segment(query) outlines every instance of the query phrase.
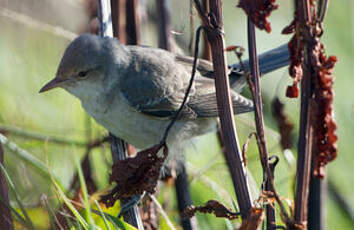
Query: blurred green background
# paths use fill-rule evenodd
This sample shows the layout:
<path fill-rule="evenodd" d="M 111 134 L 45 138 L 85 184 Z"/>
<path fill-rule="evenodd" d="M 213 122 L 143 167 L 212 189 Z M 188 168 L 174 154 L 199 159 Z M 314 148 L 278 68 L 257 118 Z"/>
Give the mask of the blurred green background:
<path fill-rule="evenodd" d="M 81 107 L 79 101 L 63 90 L 55 90 L 39 96 L 38 90 L 53 77 L 61 57 L 72 36 L 84 30 L 88 22 L 83 1 L 64 1 L 60 4 L 55 1 L 41 0 L 24 2 L 0 0 L 0 23 L 1 27 L 0 48 L 0 128 L 10 141 L 15 143 L 43 162 L 49 172 L 55 177 L 65 190 L 69 187 L 76 169 L 74 155 L 83 157 L 86 148 L 73 144 L 64 145 L 22 137 L 5 129 L 26 131 L 46 137 L 55 137 L 70 141 L 86 142 L 107 135 L 106 131 L 88 118 Z M 343 0 L 339 2 L 331 2 L 325 21 L 323 40 L 328 55 L 336 55 L 339 60 L 335 70 L 335 116 L 338 126 L 338 158 L 328 166 L 327 174 L 331 187 L 341 194 L 350 207 L 354 207 L 354 177 L 352 177 L 354 162 L 352 154 L 354 130 L 354 79 L 351 75 L 353 65 L 354 3 L 350 0 Z M 193 204 L 200 205 L 211 199 L 219 199 L 232 209 L 235 198 L 230 178 L 214 133 L 196 139 L 186 151 L 187 168 L 190 175 Z M 5 167 L 14 183 L 19 196 L 38 229 L 46 229 L 50 228 L 48 209 L 43 206 L 43 193 L 53 209 L 59 201 L 53 188 L 53 180 L 39 171 L 37 167 L 9 148 L 5 148 Z M 270 112 L 270 102 L 277 94 L 286 105 L 287 111 L 293 123 L 298 124 L 299 110 L 298 100 L 284 98 L 285 90 L 290 80 L 287 74 L 287 69 L 283 68 L 263 78 L 262 82 L 267 140 L 270 152 L 279 156 L 281 160 L 276 170 L 276 185 L 282 197 L 290 202 L 293 198 L 293 189 L 295 166 L 285 160 L 278 143 L 279 139 L 275 122 Z M 257 37 L 259 52 L 265 51 L 287 42 L 291 36 L 281 35 L 281 31 L 293 18 L 292 0 L 278 1 L 279 7 L 271 16 L 272 33 L 258 32 Z M 223 1 L 226 45 L 240 45 L 247 48 L 246 18 L 243 12 L 236 7 L 237 1 Z M 179 44 L 184 48 L 188 46 L 190 37 L 189 0 L 172 0 L 172 29 Z M 93 169 L 93 177 L 99 189 L 104 190 L 109 188 L 108 180 L 111 163 L 109 146 L 105 145 L 93 150 L 90 155 Z M 328 229 L 353 229 L 353 211 L 351 218 L 333 198 L 332 193 L 328 193 L 327 214 Z M 154 0 L 145 0 L 142 9 L 142 41 L 144 45 L 157 46 L 157 28 L 154 22 L 147 16 L 156 14 Z M 248 152 L 248 162 L 249 174 L 254 200 L 257 196 L 262 177 L 255 143 L 252 139 Z M 178 216 L 173 188 L 170 184 L 162 186 L 159 198 L 174 225 L 178 227 Z M 210 215 L 197 215 L 200 229 L 228 229 L 235 223 L 216 218 Z M 247 114 L 234 118 L 242 145 L 250 132 L 254 131 L 253 115 Z M 228 63 L 236 62 L 235 56 L 228 53 Z M 12 193 L 11 204 L 18 209 Z M 163 223 L 160 229 L 169 229 Z M 297 135 L 297 128 L 294 133 L 295 144 Z M 70 32 L 63 34 L 60 28 Z M 52 25 L 53 30 L 44 24 Z M 291 149 L 295 155 L 297 149 Z M 118 210 L 109 210 L 114 214 Z M 199 25 L 196 19 L 195 28 Z M 25 15 L 30 18 L 20 18 Z"/>

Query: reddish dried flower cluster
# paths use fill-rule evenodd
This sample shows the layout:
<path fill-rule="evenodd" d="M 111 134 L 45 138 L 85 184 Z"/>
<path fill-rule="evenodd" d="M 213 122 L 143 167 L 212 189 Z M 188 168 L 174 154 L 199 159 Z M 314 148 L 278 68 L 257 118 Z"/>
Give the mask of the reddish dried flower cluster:
<path fill-rule="evenodd" d="M 299 22 L 297 18 L 297 14 L 295 14 L 295 18 L 294 20 L 290 25 L 283 29 L 282 34 L 288 34 L 295 33 L 294 35 L 288 44 L 288 46 L 290 57 L 289 75 L 293 78 L 293 85 L 287 87 L 286 96 L 290 98 L 297 98 L 299 94 L 299 92 L 298 83 L 301 81 L 303 73 L 302 69 L 303 55 L 304 46 L 302 30 L 299 29 L 295 31 L 295 28 L 300 28 Z"/>
<path fill-rule="evenodd" d="M 318 177 L 324 177 L 324 172 L 323 167 L 337 156 L 337 144 L 336 146 L 337 137 L 335 133 L 337 127 L 333 115 L 333 99 L 334 95 L 333 88 L 333 78 L 332 74 L 334 66 L 338 59 L 334 56 L 326 57 L 324 47 L 319 38 L 322 34 L 321 25 L 315 20 L 309 24 L 300 21 L 296 11 L 294 21 L 282 31 L 283 34 L 295 33 L 288 45 L 290 54 L 291 63 L 289 69 L 289 73 L 294 80 L 293 85 L 288 87 L 286 94 L 289 98 L 298 97 L 298 84 L 301 80 L 303 76 L 303 71 L 302 67 L 304 59 L 304 52 L 305 44 L 307 44 L 309 64 L 311 64 L 311 75 L 313 86 L 313 94 L 314 96 L 312 106 L 313 115 L 312 124 L 314 128 L 314 139 L 313 154 L 315 165 L 314 164 L 313 174 Z"/>
<path fill-rule="evenodd" d="M 107 208 L 113 206 L 116 200 L 124 198 L 128 198 L 134 195 L 142 194 L 145 191 L 149 193 L 154 193 L 160 173 L 160 170 L 166 158 L 168 151 L 166 144 L 158 144 L 146 150 L 137 153 L 136 157 L 132 158 L 128 158 L 124 160 L 119 161 L 113 165 L 112 169 L 112 173 L 110 178 L 110 182 L 114 181 L 117 183 L 116 187 L 112 190 L 110 194 L 101 197 L 101 201 L 106 204 Z M 161 157 L 158 156 L 159 152 L 163 148 L 163 156 Z"/>
<path fill-rule="evenodd" d="M 278 5 L 275 4 L 275 0 L 240 0 L 238 5 L 236 6 L 242 8 L 245 12 L 250 18 L 253 23 L 261 30 L 266 30 L 269 34 L 271 31 L 271 27 L 269 22 L 267 19 L 269 15 L 270 15 L 272 11 L 278 8 Z"/>
<path fill-rule="evenodd" d="M 316 108 L 314 111 L 313 123 L 314 121 L 314 136 L 315 140 L 314 157 L 315 166 L 313 172 L 316 177 L 324 177 L 324 172 L 323 167 L 331 161 L 335 159 L 337 155 L 337 147 L 336 143 L 337 139 L 336 130 L 337 126 L 334 120 L 333 111 L 333 100 L 334 96 L 333 85 L 333 77 L 332 73 L 337 59 L 335 56 L 331 56 L 327 57 L 324 52 L 323 44 L 318 43 L 315 51 L 318 58 L 312 60 L 315 67 L 316 75 L 314 92 Z"/>

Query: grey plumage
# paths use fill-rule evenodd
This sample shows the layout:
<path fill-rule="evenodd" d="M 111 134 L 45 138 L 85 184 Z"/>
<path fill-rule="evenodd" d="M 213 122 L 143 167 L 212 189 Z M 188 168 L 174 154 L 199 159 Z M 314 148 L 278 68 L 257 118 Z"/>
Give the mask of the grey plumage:
<path fill-rule="evenodd" d="M 120 89 L 130 104 L 138 110 L 144 113 L 152 116 L 169 118 L 178 110 L 183 100 L 191 76 L 192 62 L 192 58 L 188 57 L 182 57 L 160 49 L 153 49 L 148 47 L 128 46 L 133 62 L 127 69 L 126 76 L 135 76 L 134 78 L 126 77 L 120 79 Z M 182 111 L 179 119 L 195 119 L 199 117 L 214 117 L 218 116 L 214 80 L 211 78 L 213 74 L 212 63 L 201 59 L 198 64 L 195 80 L 187 102 Z M 231 92 L 233 105 L 235 114 L 250 112 L 253 108 L 253 102 L 235 92 Z M 158 57 L 160 62 L 155 62 Z M 203 76 L 208 74 L 208 77 Z"/>
<path fill-rule="evenodd" d="M 60 86 L 80 99 L 83 107 L 95 120 L 115 135 L 141 149 L 147 148 L 160 142 L 163 134 L 173 115 L 179 108 L 184 98 L 191 75 L 193 58 L 179 56 L 164 50 L 147 47 L 121 45 L 115 38 L 103 38 L 93 35 L 86 34 L 80 36 L 71 43 L 66 50 L 60 64 L 55 78 L 44 86 L 39 92 L 44 92 Z M 199 135 L 202 135 L 215 129 L 216 118 L 218 114 L 215 92 L 213 67 L 209 61 L 199 60 L 195 80 L 187 101 L 178 119 L 172 128 L 167 139 L 167 145 L 176 149 L 184 141 Z M 245 78 L 237 68 L 232 68 L 229 75 L 232 86 L 231 97 L 235 114 L 250 112 L 253 108 L 252 102 L 239 94 L 245 84 Z"/>

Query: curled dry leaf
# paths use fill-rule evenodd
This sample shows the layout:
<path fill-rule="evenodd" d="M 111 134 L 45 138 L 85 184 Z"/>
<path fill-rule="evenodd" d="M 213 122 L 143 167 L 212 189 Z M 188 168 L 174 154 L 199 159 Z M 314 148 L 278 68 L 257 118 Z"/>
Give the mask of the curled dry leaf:
<path fill-rule="evenodd" d="M 249 134 L 248 138 L 247 138 L 245 143 L 242 148 L 242 161 L 243 161 L 245 168 L 247 165 L 247 152 L 249 144 L 250 141 L 253 135 L 254 135 L 257 140 L 258 138 L 258 137 L 256 132 L 253 132 Z"/>
<path fill-rule="evenodd" d="M 269 15 L 270 15 L 272 11 L 278 8 L 278 5 L 275 4 L 275 0 L 240 0 L 238 5 L 236 6 L 242 8 L 249 17 L 254 24 L 261 30 L 266 30 L 269 34 L 271 31 L 271 27 L 269 22 L 267 19 Z"/>
<path fill-rule="evenodd" d="M 190 218 L 194 216 L 196 212 L 205 213 L 213 213 L 216 217 L 220 217 L 229 219 L 230 220 L 238 218 L 240 215 L 239 213 L 235 213 L 231 211 L 218 201 L 214 200 L 210 200 L 203 206 L 194 206 L 192 205 L 186 208 L 183 213 L 185 217 Z"/>
<path fill-rule="evenodd" d="M 112 173 L 110 178 L 110 182 L 115 181 L 117 184 L 112 191 L 108 194 L 101 197 L 101 201 L 109 207 L 113 206 L 116 200 L 124 198 L 128 198 L 134 195 L 142 194 L 145 191 L 149 193 L 154 193 L 156 187 L 160 172 L 160 170 L 165 160 L 168 153 L 168 149 L 165 143 L 161 143 L 148 149 L 138 152 L 134 158 L 128 158 L 124 160 L 121 160 L 114 164 L 112 168 Z M 162 154 L 160 153 L 162 149 Z"/>

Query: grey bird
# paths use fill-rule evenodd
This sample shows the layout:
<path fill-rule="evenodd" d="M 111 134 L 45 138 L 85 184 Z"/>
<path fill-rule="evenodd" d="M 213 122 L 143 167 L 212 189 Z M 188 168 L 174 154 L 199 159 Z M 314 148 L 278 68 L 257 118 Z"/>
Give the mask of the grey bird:
<path fill-rule="evenodd" d="M 144 149 L 159 143 L 168 124 L 175 113 L 181 105 L 191 76 L 193 58 L 180 56 L 164 50 L 155 48 L 138 46 L 127 46 L 120 44 L 118 40 L 108 37 L 102 38 L 96 35 L 84 34 L 73 40 L 64 53 L 54 79 L 44 85 L 40 92 L 44 92 L 60 86 L 78 98 L 86 112 L 110 132 L 140 149 Z M 204 60 L 199 60 L 194 83 L 186 103 L 182 110 L 180 115 L 171 130 L 166 141 L 170 150 L 175 149 L 187 140 L 214 130 L 218 114 L 215 92 L 212 63 Z M 242 73 L 237 73 L 237 66 L 233 66 L 230 77 L 233 88 L 231 92 L 232 103 L 235 114 L 245 113 L 253 110 L 253 102 L 239 94 L 245 82 Z"/>

